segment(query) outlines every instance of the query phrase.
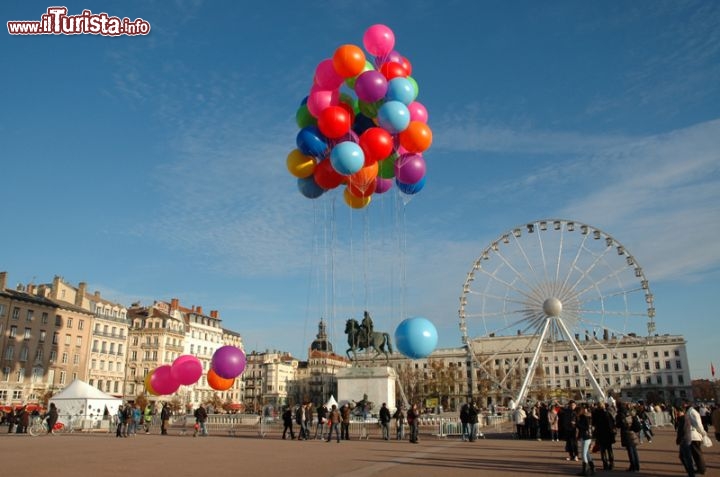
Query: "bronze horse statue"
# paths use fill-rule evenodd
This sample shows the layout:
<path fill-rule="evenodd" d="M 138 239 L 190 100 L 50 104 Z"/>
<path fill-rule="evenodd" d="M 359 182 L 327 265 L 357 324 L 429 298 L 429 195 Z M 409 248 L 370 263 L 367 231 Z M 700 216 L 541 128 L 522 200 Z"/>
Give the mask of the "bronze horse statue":
<path fill-rule="evenodd" d="M 357 360 L 356 350 L 374 349 L 375 354 L 372 358 L 373 363 L 377 356 L 384 354 L 387 362 L 389 365 L 389 353 L 393 352 L 390 336 L 387 332 L 374 332 L 367 333 L 365 328 L 359 324 L 356 320 L 351 318 L 346 321 L 345 333 L 348 335 L 348 341 L 349 347 L 346 352 L 348 359 Z M 352 358 L 349 354 L 352 350 Z"/>

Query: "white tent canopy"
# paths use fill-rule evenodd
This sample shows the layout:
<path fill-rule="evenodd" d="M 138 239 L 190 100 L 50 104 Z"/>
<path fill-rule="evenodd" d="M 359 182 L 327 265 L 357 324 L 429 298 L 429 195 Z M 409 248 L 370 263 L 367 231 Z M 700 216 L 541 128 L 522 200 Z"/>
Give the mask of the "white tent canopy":
<path fill-rule="evenodd" d="M 105 412 L 106 407 L 110 416 L 116 415 L 123 400 L 105 393 L 94 387 L 80 380 L 75 380 L 64 389 L 50 398 L 49 403 L 55 403 L 60 416 L 65 417 L 69 416 L 95 420 L 102 420 Z"/>
<path fill-rule="evenodd" d="M 331 395 L 327 402 L 325 404 L 328 409 L 332 409 L 333 404 L 334 405 L 339 407 L 338 404 L 333 395 Z"/>

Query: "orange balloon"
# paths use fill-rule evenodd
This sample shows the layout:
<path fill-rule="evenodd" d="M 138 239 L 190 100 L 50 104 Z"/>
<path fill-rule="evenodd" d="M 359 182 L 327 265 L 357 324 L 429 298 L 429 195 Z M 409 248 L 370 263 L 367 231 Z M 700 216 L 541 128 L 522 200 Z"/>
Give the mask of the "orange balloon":
<path fill-rule="evenodd" d="M 400 142 L 401 146 L 405 148 L 408 152 L 415 153 L 420 153 L 429 148 L 432 142 L 432 131 L 428 125 L 419 121 L 411 121 L 406 129 L 399 134 Z"/>
<path fill-rule="evenodd" d="M 223 378 L 218 375 L 211 369 L 207 372 L 207 379 L 209 386 L 213 389 L 220 391 L 224 391 L 232 387 L 236 378 L 228 378 L 230 379 Z"/>
<path fill-rule="evenodd" d="M 344 199 L 347 205 L 354 209 L 358 209 L 366 207 L 370 203 L 371 199 L 371 196 L 365 197 L 358 197 L 352 194 L 347 187 L 344 192 Z"/>
<path fill-rule="evenodd" d="M 341 77 L 346 78 L 357 76 L 364 70 L 366 60 L 364 52 L 357 46 L 350 44 L 346 44 L 337 48 L 333 56 L 333 66 L 335 70 Z"/>
<path fill-rule="evenodd" d="M 377 162 L 373 162 L 370 164 L 365 166 L 358 171 L 348 177 L 348 184 L 362 185 L 366 184 L 376 178 L 378 174 L 378 170 L 379 166 Z"/>
<path fill-rule="evenodd" d="M 148 393 L 156 396 L 160 394 L 156 392 L 151 385 L 151 378 L 154 371 L 155 370 L 153 370 L 146 375 L 144 379 L 145 388 Z"/>
<path fill-rule="evenodd" d="M 354 184 L 349 181 L 347 188 L 350 193 L 354 196 L 360 198 L 366 197 L 370 197 L 374 193 L 376 189 L 376 178 L 373 178 L 370 182 L 363 184 Z"/>

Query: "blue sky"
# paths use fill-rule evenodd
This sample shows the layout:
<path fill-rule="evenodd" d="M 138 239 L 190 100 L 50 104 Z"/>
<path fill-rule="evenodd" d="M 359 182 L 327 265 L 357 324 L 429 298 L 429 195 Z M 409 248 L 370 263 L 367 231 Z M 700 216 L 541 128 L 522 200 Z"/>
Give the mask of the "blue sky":
<path fill-rule="evenodd" d="M 0 238 L 0 268 L 9 272 L 10 283 L 46 283 L 56 274 L 126 304 L 180 298 L 183 304 L 218 310 L 225 326 L 243 334 L 247 349 L 282 349 L 304 358 L 321 316 L 327 318 L 337 351 L 344 351 L 343 321 L 370 309 L 377 329 L 391 331 L 407 316 L 424 315 L 438 326 L 441 346 L 459 346 L 458 301 L 466 274 L 481 251 L 496 237 L 518 225 L 545 218 L 568 218 L 596 226 L 619 240 L 641 263 L 655 295 L 657 332 L 685 335 L 693 377 L 709 377 L 710 361 L 719 366 L 717 301 L 720 279 L 720 3 L 704 1 L 570 2 L 368 1 L 309 2 L 65 2 L 71 15 L 86 9 L 150 22 L 150 35 L 114 38 L 90 35 L 3 36 L 1 41 L 3 106 L 0 112 L 0 153 L 4 224 Z M 296 143 L 295 111 L 311 85 L 315 66 L 346 42 L 361 46 L 364 29 L 375 23 L 387 24 L 395 33 L 397 50 L 411 61 L 435 140 L 426 154 L 427 186 L 409 198 L 392 191 L 360 211 L 349 210 L 336 190 L 314 201 L 301 196 L 284 160 Z M 51 4 L 30 1 L 3 3 L 1 20 L 38 20 Z"/>

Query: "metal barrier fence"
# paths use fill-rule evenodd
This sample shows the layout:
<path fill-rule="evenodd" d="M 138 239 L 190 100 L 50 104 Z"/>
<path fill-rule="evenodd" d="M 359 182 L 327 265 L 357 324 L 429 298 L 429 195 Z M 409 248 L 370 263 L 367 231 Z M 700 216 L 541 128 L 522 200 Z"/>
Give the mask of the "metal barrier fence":
<path fill-rule="evenodd" d="M 210 434 L 223 434 L 236 435 L 240 433 L 255 433 L 260 437 L 281 436 L 284 428 L 283 422 L 280 418 L 241 414 L 210 414 L 206 422 L 206 428 Z M 462 425 L 458 418 L 452 418 L 430 415 L 419 418 L 419 433 L 440 438 L 462 436 Z M 382 428 L 377 418 L 370 418 L 365 420 L 355 419 L 350 422 L 349 431 L 350 439 L 382 438 Z M 478 437 L 484 437 L 483 431 L 491 430 L 498 431 L 502 423 L 507 421 L 507 415 L 494 415 L 492 416 L 482 416 L 478 426 Z M 193 432 L 195 423 L 194 415 L 187 415 L 173 418 L 170 426 L 182 434 Z M 318 429 L 316 419 L 309 426 L 309 435 L 311 439 L 318 438 L 326 438 L 329 430 L 329 425 L 325 424 Z M 390 424 L 390 439 L 396 439 L 397 429 L 394 420 Z M 293 431 L 297 436 L 300 427 L 293 420 Z M 404 437 L 409 435 L 409 425 L 404 425 Z"/>

